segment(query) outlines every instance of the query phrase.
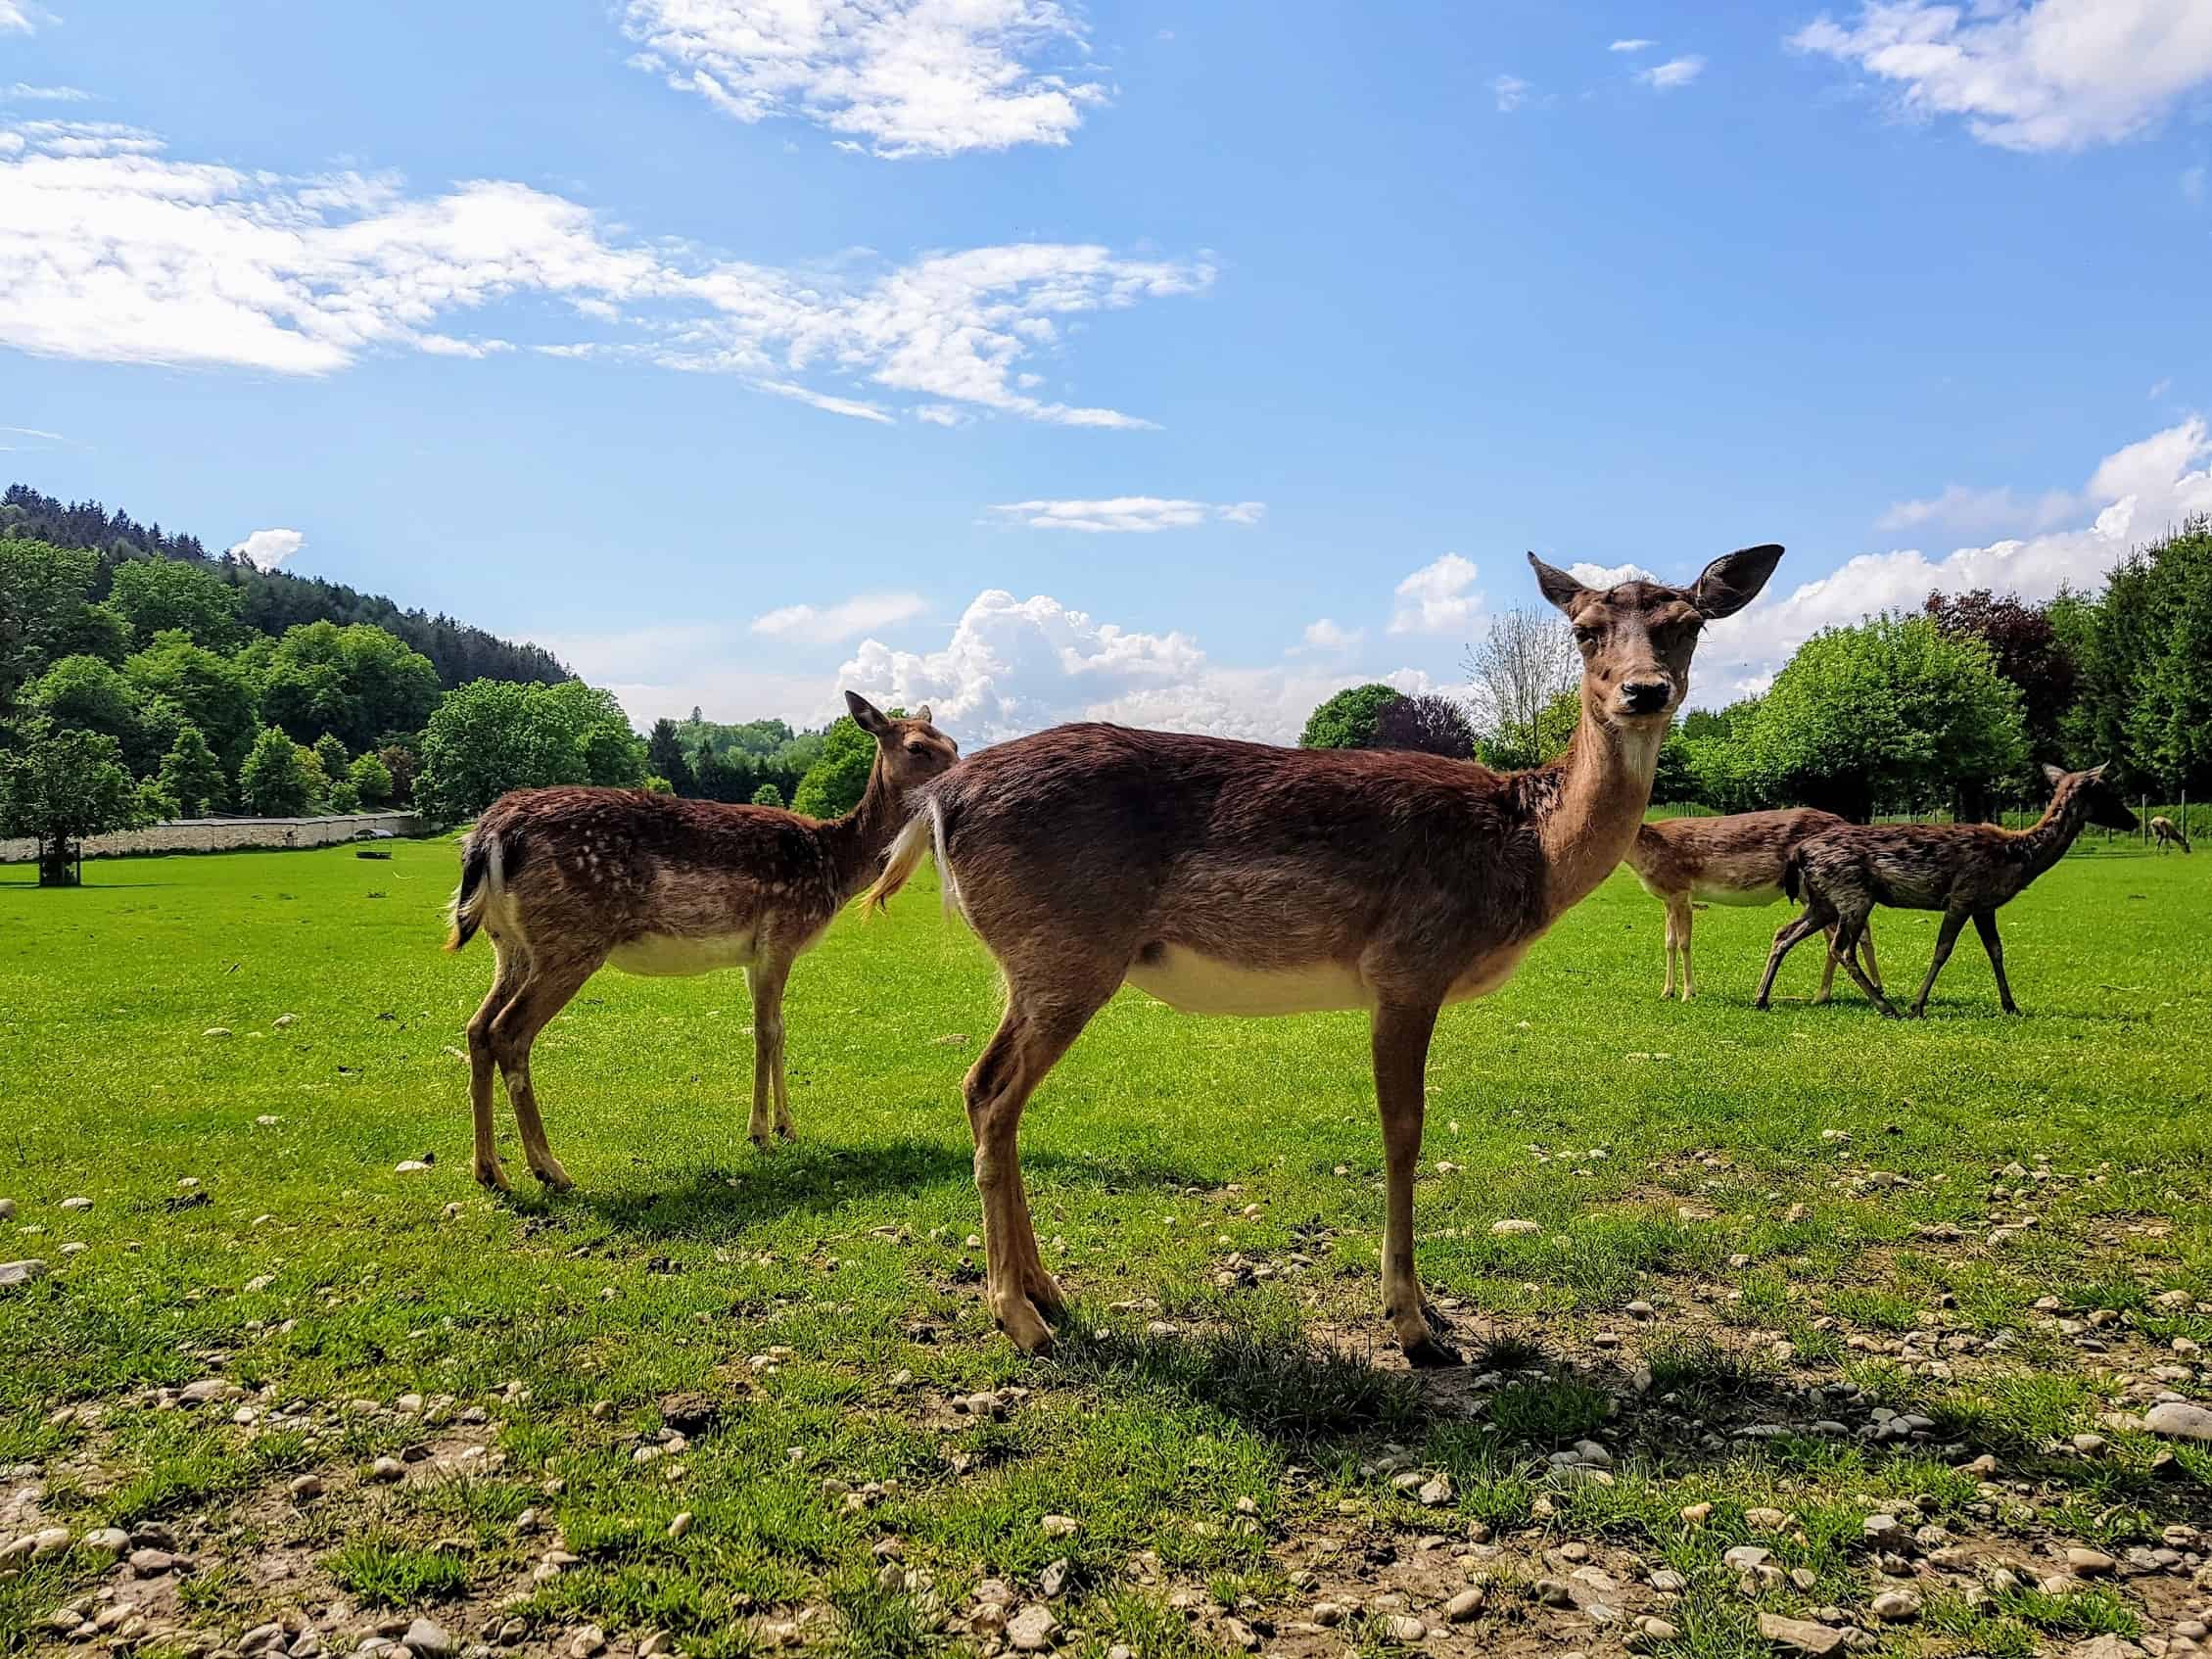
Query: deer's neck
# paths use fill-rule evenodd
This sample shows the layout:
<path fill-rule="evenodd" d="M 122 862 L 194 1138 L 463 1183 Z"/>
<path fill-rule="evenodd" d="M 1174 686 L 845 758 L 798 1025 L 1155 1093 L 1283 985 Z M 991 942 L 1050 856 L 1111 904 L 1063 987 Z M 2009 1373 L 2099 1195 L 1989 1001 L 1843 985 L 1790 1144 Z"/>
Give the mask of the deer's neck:
<path fill-rule="evenodd" d="M 1648 802 L 1666 728 L 1625 731 L 1599 718 L 1585 687 L 1580 721 L 1569 752 L 1540 773 L 1546 785 L 1535 792 L 1533 808 L 1546 867 L 1544 914 L 1546 924 L 1589 894 L 1632 849 Z"/>
<path fill-rule="evenodd" d="M 2018 834 L 2015 842 L 2027 852 L 2028 878 L 2032 880 L 2050 870 L 2067 851 L 2087 823 L 2083 791 L 2076 790 L 2059 799 L 2053 799 L 2036 825 Z"/>
<path fill-rule="evenodd" d="M 840 902 L 848 902 L 874 879 L 888 846 L 903 825 L 902 801 L 878 756 L 871 769 L 868 786 L 853 811 L 824 826 L 823 834 L 838 876 Z"/>

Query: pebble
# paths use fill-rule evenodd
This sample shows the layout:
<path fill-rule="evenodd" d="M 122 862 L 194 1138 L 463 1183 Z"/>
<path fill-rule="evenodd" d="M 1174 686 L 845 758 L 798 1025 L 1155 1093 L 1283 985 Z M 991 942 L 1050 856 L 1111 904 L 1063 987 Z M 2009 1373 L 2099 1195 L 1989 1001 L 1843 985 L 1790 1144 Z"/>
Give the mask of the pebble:
<path fill-rule="evenodd" d="M 1817 1659 L 1827 1659 L 1845 1649 L 1849 1636 L 1845 1631 L 1811 1621 L 1789 1618 L 1769 1613 L 1760 1613 L 1758 1621 L 1759 1634 L 1764 1639 Z"/>
<path fill-rule="evenodd" d="M 2152 1433 L 2167 1437 L 2203 1441 L 2212 1440 L 2212 1409 L 2187 1401 L 2169 1400 L 2152 1405 L 2143 1415 L 2143 1426 Z"/>
<path fill-rule="evenodd" d="M 320 1497 L 324 1490 L 323 1484 L 319 1478 L 311 1474 L 299 1476 L 289 1484 L 289 1494 L 295 1502 L 306 1502 Z"/>
<path fill-rule="evenodd" d="M 1420 1486 L 1417 1493 L 1419 1502 L 1425 1506 L 1435 1507 L 1451 1503 L 1455 1492 L 1448 1475 L 1440 1473 Z"/>
<path fill-rule="evenodd" d="M 224 1402 L 244 1397 L 246 1392 L 240 1385 L 226 1378 L 212 1377 L 199 1380 L 185 1387 L 177 1396 L 180 1402 L 193 1404 Z"/>
<path fill-rule="evenodd" d="M 2086 1577 L 2109 1576 L 2115 1571 L 2117 1563 L 2111 1556 L 2091 1548 L 2076 1546 L 2065 1550 L 2065 1557 L 2069 1570 L 2077 1576 Z"/>
<path fill-rule="evenodd" d="M 667 1538 L 672 1540 L 682 1539 L 690 1530 L 694 1518 L 691 1511 L 682 1511 L 672 1518 L 666 1533 Z"/>
<path fill-rule="evenodd" d="M 1007 1638 L 1015 1651 L 1030 1652 L 1042 1651 L 1051 1647 L 1059 1628 L 1059 1620 L 1051 1609 L 1040 1604 L 1033 1604 L 1024 1608 L 1007 1622 Z"/>
<path fill-rule="evenodd" d="M 418 1617 L 409 1624 L 400 1639 L 402 1645 L 418 1659 L 449 1659 L 455 1648 L 454 1639 L 444 1628 L 428 1618 Z"/>
<path fill-rule="evenodd" d="M 84 1212 L 93 1209 L 93 1201 L 87 1197 L 72 1197 L 60 1202 L 59 1209 L 66 1212 Z"/>
<path fill-rule="evenodd" d="M 1447 1620 L 1454 1623 L 1464 1622 L 1476 1616 L 1483 1606 L 1485 1595 L 1483 1588 L 1478 1587 L 1460 1591 L 1445 1604 L 1444 1613 Z"/>
<path fill-rule="evenodd" d="M 1711 1517 L 1715 1506 L 1709 1501 L 1684 1506 L 1679 1512 L 1680 1518 L 1686 1523 L 1694 1526 L 1701 1525 Z"/>
<path fill-rule="evenodd" d="M 1531 1220 L 1516 1218 L 1506 1218 L 1493 1222 L 1490 1232 L 1498 1236 L 1510 1236 L 1531 1234 L 1541 1231 L 1541 1224 Z"/>
<path fill-rule="evenodd" d="M 1414 1643 L 1424 1641 L 1429 1635 L 1428 1627 L 1421 1619 L 1407 1615 L 1394 1615 L 1385 1621 L 1385 1632 L 1391 1640 L 1403 1643 Z"/>
<path fill-rule="evenodd" d="M 587 1625 L 576 1632 L 567 1644 L 567 1651 L 572 1659 L 591 1659 L 605 1649 L 607 1641 L 603 1629 L 596 1625 Z"/>
<path fill-rule="evenodd" d="M 134 1574 L 142 1578 L 157 1577 L 169 1572 L 176 1565 L 176 1558 L 167 1551 L 157 1548 L 147 1547 L 132 1551 L 129 1557 L 129 1564 Z"/>
<path fill-rule="evenodd" d="M 1333 1628 L 1341 1624 L 1347 1616 L 1349 1610 L 1344 1604 L 1332 1601 L 1319 1601 L 1310 1606 L 1308 1616 L 1312 1622 L 1324 1628 Z"/>
<path fill-rule="evenodd" d="M 50 1270 L 47 1262 L 39 1258 L 30 1258 L 0 1263 L 0 1290 L 17 1288 L 45 1277 Z"/>
<path fill-rule="evenodd" d="M 400 1459 L 388 1455 L 375 1458 L 367 1478 L 373 1482 L 384 1484 L 396 1483 L 403 1480 L 405 1471 L 403 1463 Z"/>
<path fill-rule="evenodd" d="M 129 1547 L 128 1535 L 119 1528 L 110 1527 L 96 1530 L 86 1535 L 80 1541 L 80 1547 L 115 1557 L 120 1557 Z"/>
<path fill-rule="evenodd" d="M 0 1221 L 15 1219 L 17 1212 L 17 1204 L 13 1199 L 0 1198 Z"/>
<path fill-rule="evenodd" d="M 1788 1523 L 1788 1517 L 1784 1511 L 1770 1507 L 1756 1507 L 1745 1510 L 1745 1522 L 1758 1531 L 1778 1531 Z"/>
<path fill-rule="evenodd" d="M 1906 1589 L 1893 1589 L 1875 1596 L 1869 1603 L 1869 1610 L 1878 1619 L 1886 1623 L 1898 1623 L 1908 1622 L 1918 1617 L 1922 1608 L 1921 1598 L 1916 1592 Z"/>
<path fill-rule="evenodd" d="M 1649 1582 L 1654 1591 L 1661 1593 L 1678 1593 L 1687 1588 L 1687 1580 L 1679 1573 L 1670 1568 L 1663 1568 L 1651 1572 Z"/>
<path fill-rule="evenodd" d="M 412 1173 L 430 1170 L 433 1166 L 428 1162 L 417 1160 L 408 1160 L 400 1161 L 394 1166 L 394 1173 Z"/>
<path fill-rule="evenodd" d="M 1079 1529 L 1079 1523 L 1071 1517 L 1048 1513 L 1040 1522 L 1041 1529 L 1047 1537 L 1056 1539 L 1073 1536 Z"/>

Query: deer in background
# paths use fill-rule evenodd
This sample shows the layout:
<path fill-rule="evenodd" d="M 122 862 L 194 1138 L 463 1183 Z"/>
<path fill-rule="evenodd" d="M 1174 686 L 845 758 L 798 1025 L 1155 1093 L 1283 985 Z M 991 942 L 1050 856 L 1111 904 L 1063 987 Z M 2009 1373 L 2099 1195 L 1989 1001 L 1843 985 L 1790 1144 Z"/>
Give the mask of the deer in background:
<path fill-rule="evenodd" d="M 1765 1009 L 1775 972 L 1789 950 L 1815 930 L 1833 928 L 1833 948 L 1854 979 L 1887 1018 L 1899 1013 L 1860 969 L 1855 951 L 1874 905 L 1943 912 L 1931 963 L 1910 1014 L 1923 1018 L 1933 985 L 1967 919 L 1972 918 L 1992 965 L 2004 1013 L 2018 1015 L 2006 976 L 1995 912 L 2057 863 L 2087 825 L 2133 831 L 2141 826 L 2116 789 L 2105 783 L 2103 766 L 2070 774 L 2050 765 L 2044 768 L 2055 791 L 2039 824 L 2019 832 L 1985 824 L 1844 825 L 1808 836 L 1791 856 L 1785 874 L 1785 891 L 1807 907 L 1801 917 L 1775 936 L 1756 1005 Z"/>
<path fill-rule="evenodd" d="M 1734 906 L 1762 907 L 1783 898 L 1783 870 L 1792 851 L 1810 834 L 1847 822 L 1836 815 L 1800 807 L 1713 818 L 1679 818 L 1641 825 L 1625 860 L 1646 891 L 1666 904 L 1666 968 L 1662 999 L 1672 995 L 1677 953 L 1681 972 L 1681 1001 L 1693 997 L 1692 959 L 1693 900 Z M 1828 1002 L 1837 966 L 1832 932 L 1816 1005 Z M 1879 986 L 1870 930 L 1861 939 L 1868 973 Z"/>
<path fill-rule="evenodd" d="M 1304 750 L 1099 724 L 1063 726 L 980 751 L 921 792 L 922 810 L 895 844 L 871 901 L 887 899 L 933 849 L 946 891 L 1003 969 L 1009 996 L 1001 1024 L 964 1082 L 983 1210 L 988 1303 L 999 1325 L 1023 1351 L 1048 1352 L 1063 1298 L 1037 1248 L 1018 1161 L 1017 1125 L 1030 1094 L 1123 982 L 1185 1012 L 1263 1016 L 1335 1009 L 1366 1009 L 1387 1165 L 1383 1306 L 1409 1360 L 1420 1366 L 1459 1363 L 1420 1291 L 1413 1250 L 1413 1173 L 1423 1132 L 1425 1062 L 1440 1008 L 1502 986 L 1537 938 L 1622 861 L 1647 805 L 1658 755 L 1704 623 L 1738 611 L 1760 592 L 1783 550 L 1767 545 L 1718 558 L 1687 589 L 1638 581 L 1596 592 L 1530 556 L 1541 592 L 1570 618 L 1583 665 L 1579 726 L 1567 755 L 1542 768 L 1501 776 L 1477 763 L 1410 752 Z"/>
<path fill-rule="evenodd" d="M 2190 843 L 2185 831 L 2167 817 L 2160 815 L 2150 818 L 2149 825 L 2155 851 L 2163 852 L 2171 845 L 2178 845 L 2185 855 L 2191 851 Z"/>
<path fill-rule="evenodd" d="M 447 949 L 459 950 L 481 927 L 492 939 L 495 961 L 494 985 L 468 1025 L 476 1179 L 491 1188 L 508 1190 L 494 1139 L 493 1070 L 503 1076 L 530 1169 L 548 1187 L 566 1191 L 573 1183 L 547 1145 L 530 1074 L 530 1056 L 536 1037 L 603 964 L 643 975 L 690 975 L 738 966 L 745 969 L 754 1008 L 754 1092 L 748 1133 L 758 1147 L 794 1134 L 785 1086 L 782 997 L 789 969 L 876 873 L 885 849 L 908 817 L 908 792 L 953 765 L 957 747 L 931 725 L 926 705 L 908 718 L 889 718 L 848 690 L 851 717 L 878 743 L 866 790 L 853 812 L 827 823 L 773 807 L 687 799 L 636 790 L 568 786 L 511 791 L 487 810 L 465 841 Z"/>

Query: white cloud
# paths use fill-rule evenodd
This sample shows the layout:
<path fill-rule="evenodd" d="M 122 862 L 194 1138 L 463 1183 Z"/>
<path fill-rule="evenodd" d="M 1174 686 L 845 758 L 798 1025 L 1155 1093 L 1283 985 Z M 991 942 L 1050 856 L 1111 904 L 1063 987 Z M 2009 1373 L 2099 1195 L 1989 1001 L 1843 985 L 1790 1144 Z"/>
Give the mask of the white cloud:
<path fill-rule="evenodd" d="M 2207 198 L 2207 167 L 2201 164 L 2185 169 L 2178 184 L 2185 200 L 2193 206 L 2201 205 Z"/>
<path fill-rule="evenodd" d="M 1904 112 L 1916 117 L 1958 116 L 1982 142 L 2019 151 L 2072 150 L 2129 139 L 2148 129 L 2184 94 L 2212 80 L 2212 7 L 2199 0 L 1981 0 L 1969 7 L 1924 0 L 1865 0 L 1852 24 L 1839 24 L 1824 14 L 1789 37 L 1791 47 L 1850 64 L 1897 88 Z"/>
<path fill-rule="evenodd" d="M 2107 570 L 2133 547 L 2212 507 L 2212 429 L 2199 415 L 2105 456 L 2075 500 L 2090 521 L 2025 538 L 1958 548 L 1936 559 L 1915 548 L 1858 555 L 1830 574 L 1783 594 L 1771 591 L 1743 612 L 1709 629 L 1710 683 L 1728 688 L 1771 674 L 1806 638 L 1825 627 L 1854 623 L 1882 609 L 1919 609 L 1930 591 L 1958 592 L 1984 588 L 2037 601 L 2047 598 L 2064 583 L 2085 592 L 2101 588 Z M 1699 702 L 1726 699 L 1700 695 Z"/>
<path fill-rule="evenodd" d="M 1490 83 L 1490 89 L 1494 96 L 1497 112 L 1511 113 L 1519 109 L 1528 101 L 1530 85 L 1526 79 L 1510 74 L 1499 74 Z"/>
<path fill-rule="evenodd" d="M 17 32 L 27 34 L 35 31 L 35 21 L 24 0 L 0 0 L 0 33 Z"/>
<path fill-rule="evenodd" d="M 1404 578 L 1396 587 L 1397 601 L 1388 628 L 1390 634 L 1468 634 L 1481 610 L 1484 594 L 1474 588 L 1479 568 L 1471 561 L 1455 553 L 1447 553 Z"/>
<path fill-rule="evenodd" d="M 1684 55 L 1671 60 L 1639 72 L 1637 78 L 1658 90 L 1669 90 L 1687 85 L 1699 77 L 1706 66 L 1706 59 L 1697 55 Z"/>
<path fill-rule="evenodd" d="M 1084 26 L 1075 11 L 1050 0 L 627 0 L 623 27 L 643 48 L 634 62 L 743 122 L 794 116 L 847 136 L 837 146 L 896 159 L 1067 142 L 1089 109 L 1106 102 L 1111 89 L 1087 71 Z"/>
<path fill-rule="evenodd" d="M 1904 530 L 1925 525 L 1963 532 L 2047 528 L 2080 508 L 2081 498 L 2064 491 L 2049 492 L 2031 501 L 2005 487 L 1979 489 L 1951 483 L 1935 498 L 1906 500 L 1893 504 L 1876 521 L 1876 529 Z"/>
<path fill-rule="evenodd" d="M 584 206 L 517 183 L 477 179 L 438 196 L 408 196 L 398 179 L 349 174 L 296 180 L 166 158 L 158 139 L 113 123 L 21 122 L 0 142 L 0 344 L 45 356 L 322 374 L 344 368 L 368 351 L 396 348 L 477 356 L 508 343 L 459 341 L 436 325 L 455 314 L 531 299 L 603 331 L 604 337 L 532 346 L 561 356 L 616 356 L 733 377 L 863 420 L 890 418 L 880 404 L 811 384 L 828 374 L 925 400 L 922 408 L 982 410 L 1072 426 L 1140 427 L 1150 423 L 1116 410 L 1049 402 L 1018 381 L 1032 359 L 1058 351 L 1070 318 L 1203 289 L 1213 276 L 1205 262 L 1125 259 L 1094 245 L 1021 244 L 926 255 L 907 264 L 842 278 L 702 258 L 609 234 Z"/>
<path fill-rule="evenodd" d="M 2171 387 L 2171 377 L 2163 377 L 2151 386 L 2147 395 L 2151 401 L 2156 401 L 2164 397 Z"/>
<path fill-rule="evenodd" d="M 1615 53 L 1634 53 L 1644 51 L 1657 43 L 1653 40 L 1645 38 L 1625 38 L 1614 40 L 1610 44 L 1608 50 Z"/>
<path fill-rule="evenodd" d="M 966 411 L 952 405 L 936 403 L 927 403 L 915 406 L 912 412 L 917 420 L 949 428 L 955 428 L 970 424 L 974 417 Z"/>
<path fill-rule="evenodd" d="M 988 510 L 1007 522 L 1018 522 L 1032 528 L 1097 533 L 1148 533 L 1223 522 L 1244 526 L 1257 525 L 1264 514 L 1265 504 L 1253 501 L 1219 504 L 1177 498 L 1128 497 L 1099 499 L 1040 499 L 992 504 Z"/>
<path fill-rule="evenodd" d="M 9 85 L 1 96 L 12 101 L 38 101 L 75 103 L 92 101 L 92 94 L 76 87 L 66 85 L 34 85 L 19 81 Z M 6 0 L 0 0 L 0 7 L 4 7 Z"/>
<path fill-rule="evenodd" d="M 978 594 L 961 618 L 943 649 L 926 653 L 899 652 L 870 639 L 839 671 L 837 682 L 888 705 L 929 701 L 937 720 L 970 745 L 1000 740 L 1068 720 L 1103 719 L 1168 730 L 1203 732 L 1272 742 L 1294 742 L 1313 705 L 1342 687 L 1378 677 L 1410 691 L 1428 689 L 1429 677 L 1416 670 L 1362 676 L 1297 667 L 1224 667 L 1212 665 L 1193 639 L 1181 633 L 1146 634 L 1100 622 L 1044 594 L 1022 600 L 996 589 Z"/>
<path fill-rule="evenodd" d="M 229 554 L 241 557 L 260 570 L 269 571 L 279 568 L 301 550 L 305 542 L 304 534 L 298 530 L 285 528 L 255 529 L 246 539 L 226 549 Z"/>
<path fill-rule="evenodd" d="M 1364 638 L 1364 630 L 1343 628 L 1332 619 L 1323 617 L 1308 625 L 1303 632 L 1303 642 L 1307 648 L 1324 651 L 1341 651 L 1349 649 L 1360 643 Z"/>
<path fill-rule="evenodd" d="M 1577 562 L 1566 567 L 1568 573 L 1586 588 L 1602 592 L 1630 581 L 1640 580 L 1650 582 L 1662 580 L 1652 572 L 1636 564 L 1628 563 L 1607 567 L 1588 562 Z"/>
<path fill-rule="evenodd" d="M 918 615 L 927 607 L 920 595 L 909 592 L 864 593 L 824 608 L 803 603 L 774 609 L 753 620 L 749 628 L 754 634 L 817 643 L 836 642 L 872 629 L 887 627 Z"/>

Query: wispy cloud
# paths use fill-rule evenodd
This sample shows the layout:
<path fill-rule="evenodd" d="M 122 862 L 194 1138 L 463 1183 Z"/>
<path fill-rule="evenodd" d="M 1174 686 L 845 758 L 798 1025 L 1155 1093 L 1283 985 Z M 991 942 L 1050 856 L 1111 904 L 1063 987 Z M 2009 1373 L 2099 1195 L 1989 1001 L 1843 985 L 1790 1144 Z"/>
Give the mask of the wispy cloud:
<path fill-rule="evenodd" d="M 0 97 L 10 101 L 78 103 L 92 101 L 92 94 L 76 87 L 65 85 L 35 85 L 18 81 L 8 86 Z"/>
<path fill-rule="evenodd" d="M 1364 630 L 1345 628 L 1330 618 L 1323 617 L 1307 625 L 1303 632 L 1302 640 L 1305 647 L 1316 651 L 1341 652 L 1356 647 L 1364 640 Z"/>
<path fill-rule="evenodd" d="M 1005 522 L 1017 522 L 1033 528 L 1098 533 L 1148 533 L 1200 526 L 1213 521 L 1251 527 L 1259 523 L 1266 512 L 1264 502 L 1210 503 L 1188 499 L 1135 497 L 1095 499 L 1040 499 L 992 504 L 988 510 Z"/>
<path fill-rule="evenodd" d="M 843 136 L 837 146 L 895 160 L 1034 144 L 1065 145 L 1088 110 L 1106 103 L 1112 89 L 1087 69 L 1086 31 L 1077 12 L 1053 0 L 629 0 L 623 10 L 624 29 L 642 48 L 633 62 L 740 121 L 799 118 Z"/>
<path fill-rule="evenodd" d="M 2193 206 L 2203 204 L 2207 195 L 2207 167 L 2201 164 L 2186 168 L 2180 177 L 2179 186 L 2184 199 Z"/>
<path fill-rule="evenodd" d="M 1674 58 L 1639 72 L 1637 78 L 1658 90 L 1670 90 L 1688 85 L 1699 77 L 1706 67 L 1706 59 L 1697 55 L 1687 55 Z"/>
<path fill-rule="evenodd" d="M 1512 113 L 1527 103 L 1531 89 L 1529 81 L 1511 74 L 1499 74 L 1489 84 L 1499 113 Z"/>
<path fill-rule="evenodd" d="M 1615 40 L 1610 44 L 1608 50 L 1615 53 L 1634 53 L 1644 51 L 1658 43 L 1654 40 L 1646 38 L 1624 38 Z"/>
<path fill-rule="evenodd" d="M 256 529 L 242 541 L 232 545 L 226 550 L 264 571 L 276 570 L 298 553 L 305 545 L 305 535 L 295 528 Z"/>
<path fill-rule="evenodd" d="M 2044 529 L 2062 521 L 2081 506 L 2081 498 L 2070 492 L 2052 491 L 2033 499 L 2024 498 L 2007 487 L 1978 489 L 1953 483 L 1932 498 L 1903 500 L 1892 505 L 1875 521 L 1877 529 L 1904 530 L 1926 526 L 1964 533 Z"/>
<path fill-rule="evenodd" d="M 2184 95 L 2212 82 L 2212 8 L 2197 0 L 1990 0 L 1968 7 L 1933 0 L 1865 0 L 1851 24 L 1840 24 L 1824 14 L 1787 37 L 1791 48 L 1844 62 L 1898 89 L 1900 111 L 1914 118 L 1960 117 L 1981 142 L 2020 151 L 2073 150 L 2134 138 L 2147 130 Z"/>
<path fill-rule="evenodd" d="M 1482 607 L 1484 594 L 1474 587 L 1480 573 L 1476 564 L 1457 553 L 1447 553 L 1404 578 L 1395 588 L 1396 602 L 1388 629 L 1392 634 L 1463 634 L 1469 631 Z"/>
<path fill-rule="evenodd" d="M 863 593 L 837 603 L 820 607 L 806 603 L 792 604 L 765 613 L 750 624 L 751 633 L 814 644 L 835 642 L 874 629 L 888 627 L 919 615 L 927 607 L 920 595 L 910 592 Z"/>
<path fill-rule="evenodd" d="M 37 19 L 24 0 L 0 0 L 0 34 L 15 32 L 26 34 L 35 32 Z"/>
<path fill-rule="evenodd" d="M 519 183 L 478 179 L 437 196 L 412 195 L 393 176 L 349 174 L 294 179 L 168 158 L 159 138 L 116 124 L 35 120 L 0 131 L 0 345 L 54 356 L 328 374 L 380 348 L 474 356 L 510 349 L 508 339 L 463 340 L 439 323 L 497 304 L 537 300 L 587 336 L 527 345 L 559 357 L 617 357 L 736 377 L 761 389 L 867 421 L 892 418 L 884 402 L 852 396 L 851 384 L 918 400 L 917 418 L 944 422 L 952 409 L 1075 426 L 1142 428 L 1141 416 L 1043 398 L 1028 364 L 1061 349 L 1074 319 L 1205 289 L 1214 274 L 1206 261 L 1127 258 L 1096 245 L 1028 243 L 924 255 L 908 264 L 799 272 L 705 256 L 611 233 L 582 205 Z"/>

